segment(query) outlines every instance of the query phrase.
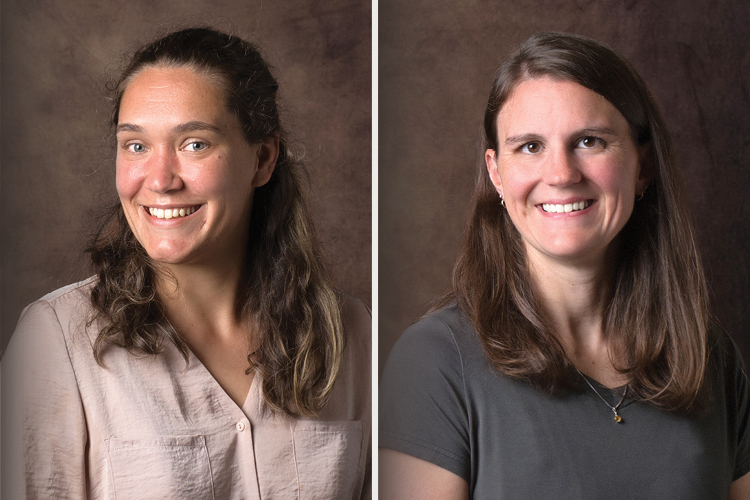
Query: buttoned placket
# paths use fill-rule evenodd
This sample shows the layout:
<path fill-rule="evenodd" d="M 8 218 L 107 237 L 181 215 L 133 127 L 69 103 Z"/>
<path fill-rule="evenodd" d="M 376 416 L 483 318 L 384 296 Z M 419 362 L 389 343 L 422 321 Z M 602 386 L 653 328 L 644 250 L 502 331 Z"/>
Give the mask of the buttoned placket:
<path fill-rule="evenodd" d="M 195 375 L 200 378 L 203 385 L 211 394 L 215 394 L 214 402 L 221 408 L 220 413 L 224 414 L 228 420 L 223 425 L 232 426 L 226 431 L 235 434 L 234 459 L 240 474 L 242 483 L 240 495 L 236 497 L 245 500 L 261 500 L 255 453 L 255 445 L 251 420 L 246 413 L 247 409 L 252 409 L 260 394 L 258 383 L 259 377 L 254 377 L 242 408 L 240 408 L 224 390 L 203 364 L 191 352 L 191 363 L 197 363 Z M 209 455 L 218 451 L 209 449 Z"/>
<path fill-rule="evenodd" d="M 258 473 L 256 463 L 253 430 L 249 416 L 247 415 L 248 409 L 252 407 L 254 402 L 259 394 L 257 388 L 258 376 L 254 378 L 245 401 L 241 409 L 229 398 L 232 404 L 232 415 L 236 416 L 235 431 L 237 434 L 237 458 L 244 483 L 244 489 L 250 498 L 260 500 L 260 488 L 258 478 Z"/>

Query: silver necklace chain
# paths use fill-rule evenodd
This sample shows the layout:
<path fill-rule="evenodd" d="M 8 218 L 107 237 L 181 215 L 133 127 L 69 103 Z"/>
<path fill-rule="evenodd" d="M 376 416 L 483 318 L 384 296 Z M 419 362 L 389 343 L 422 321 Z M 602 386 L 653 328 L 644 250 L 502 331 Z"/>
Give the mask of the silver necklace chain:
<path fill-rule="evenodd" d="M 623 421 L 622 417 L 617 413 L 620 407 L 624 401 L 626 396 L 628 387 L 626 386 L 624 390 L 623 394 L 619 402 L 614 406 L 610 405 L 607 401 L 596 389 L 582 373 L 576 368 L 576 372 L 577 371 L 581 377 L 600 399 L 612 410 L 614 414 L 614 418 L 615 422 L 620 423 Z"/>

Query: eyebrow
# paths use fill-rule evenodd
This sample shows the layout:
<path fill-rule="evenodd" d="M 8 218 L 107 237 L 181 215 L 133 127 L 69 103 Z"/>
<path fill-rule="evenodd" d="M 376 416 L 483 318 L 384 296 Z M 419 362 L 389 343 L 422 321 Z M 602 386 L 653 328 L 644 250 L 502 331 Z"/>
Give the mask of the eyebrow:
<path fill-rule="evenodd" d="M 542 138 L 536 134 L 520 134 L 522 135 L 511 136 L 506 138 L 504 142 L 505 146 L 511 146 L 517 144 L 527 143 L 528 142 L 538 141 Z"/>
<path fill-rule="evenodd" d="M 617 133 L 612 129 L 608 127 L 604 126 L 597 127 L 590 127 L 580 130 L 577 135 L 597 134 L 602 135 L 617 135 Z"/>
<path fill-rule="evenodd" d="M 572 136 L 579 137 L 589 135 L 617 135 L 617 133 L 611 128 L 604 126 L 598 126 L 596 127 L 589 127 L 579 130 L 572 134 Z M 542 136 L 537 134 L 529 133 L 527 134 L 523 134 L 507 137 L 504 142 L 505 146 L 509 146 L 542 140 Z"/>
<path fill-rule="evenodd" d="M 171 130 L 176 133 L 180 133 L 204 130 L 213 132 L 219 134 L 222 130 L 218 127 L 209 123 L 198 121 L 190 121 L 176 126 Z M 122 132 L 128 132 L 143 133 L 144 131 L 143 127 L 134 124 L 126 123 L 118 124 L 116 131 L 118 134 Z"/>

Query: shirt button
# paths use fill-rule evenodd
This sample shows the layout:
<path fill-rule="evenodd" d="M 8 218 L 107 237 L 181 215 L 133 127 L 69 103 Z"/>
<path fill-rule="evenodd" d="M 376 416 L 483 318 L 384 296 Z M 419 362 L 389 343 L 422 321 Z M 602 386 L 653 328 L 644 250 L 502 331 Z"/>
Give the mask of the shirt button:
<path fill-rule="evenodd" d="M 244 431 L 245 427 L 245 423 L 241 421 L 238 421 L 236 425 L 237 430 L 240 432 Z"/>

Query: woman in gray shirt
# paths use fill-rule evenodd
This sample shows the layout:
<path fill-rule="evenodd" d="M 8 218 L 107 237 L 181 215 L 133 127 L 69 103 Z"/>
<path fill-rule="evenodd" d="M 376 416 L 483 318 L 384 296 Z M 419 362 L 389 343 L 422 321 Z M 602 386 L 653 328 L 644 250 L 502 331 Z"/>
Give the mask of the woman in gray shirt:
<path fill-rule="evenodd" d="M 654 100 L 636 70 L 612 49 L 585 37 L 545 32 L 529 39 L 498 71 L 484 117 L 485 166 L 476 188 L 470 224 L 454 274 L 454 290 L 438 310 L 407 330 L 392 351 L 382 378 L 380 411 L 381 483 L 383 498 L 641 498 L 680 499 L 747 498 L 750 494 L 750 447 L 747 382 L 740 356 L 728 336 L 709 322 L 706 286 L 684 198 L 678 184 L 675 157 L 666 127 Z"/>

